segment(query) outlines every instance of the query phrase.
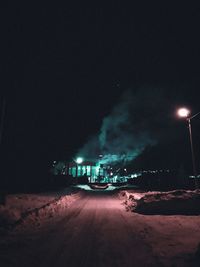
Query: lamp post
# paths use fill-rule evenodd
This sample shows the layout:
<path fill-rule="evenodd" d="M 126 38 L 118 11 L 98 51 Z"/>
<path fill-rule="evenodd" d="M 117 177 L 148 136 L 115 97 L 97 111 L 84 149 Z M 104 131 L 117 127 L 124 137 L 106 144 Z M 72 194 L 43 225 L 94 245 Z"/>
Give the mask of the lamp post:
<path fill-rule="evenodd" d="M 198 115 L 200 114 L 200 112 L 199 112 L 192 116 L 190 116 L 190 112 L 191 113 L 189 109 L 185 108 L 180 108 L 177 112 L 178 116 L 182 118 L 185 118 L 187 120 L 188 124 L 189 133 L 190 139 L 191 150 L 192 158 L 193 169 L 193 173 L 195 180 L 195 188 L 198 188 L 197 176 L 197 172 L 196 165 L 194 149 L 193 140 L 192 132 L 191 119 L 192 119 Z"/>
<path fill-rule="evenodd" d="M 76 164 L 76 177 L 78 177 L 78 165 L 81 164 L 82 164 L 83 160 L 83 158 L 79 157 L 75 160 Z"/>

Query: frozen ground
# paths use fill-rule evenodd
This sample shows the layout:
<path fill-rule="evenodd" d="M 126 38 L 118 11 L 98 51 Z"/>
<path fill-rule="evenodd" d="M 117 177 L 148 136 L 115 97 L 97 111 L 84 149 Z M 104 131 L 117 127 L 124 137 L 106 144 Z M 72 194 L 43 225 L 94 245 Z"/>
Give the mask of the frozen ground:
<path fill-rule="evenodd" d="M 160 267 L 165 266 L 183 267 L 190 266 L 200 266 L 197 260 L 196 253 L 200 239 L 200 216 L 170 215 L 145 215 L 134 212 L 127 212 L 118 194 L 111 191 L 88 191 L 71 204 L 67 209 L 63 209 L 62 217 L 59 212 L 58 214 L 41 225 L 37 225 L 33 228 L 29 228 L 29 221 L 25 223 L 26 227 L 18 228 L 8 234 L 1 237 L 0 242 L 0 262 L 2 267 L 29 266 L 57 266 L 71 266 L 104 267 L 121 266 L 125 267 L 142 266 Z M 136 192 L 136 196 L 140 197 L 139 193 Z"/>

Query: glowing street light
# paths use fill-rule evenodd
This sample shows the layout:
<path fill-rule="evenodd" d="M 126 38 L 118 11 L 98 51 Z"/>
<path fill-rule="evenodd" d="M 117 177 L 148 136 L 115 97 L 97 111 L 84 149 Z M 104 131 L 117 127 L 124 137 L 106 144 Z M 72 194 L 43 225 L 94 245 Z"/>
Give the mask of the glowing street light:
<path fill-rule="evenodd" d="M 78 164 L 81 164 L 83 162 L 83 158 L 82 157 L 78 157 L 76 160 L 77 165 Z"/>
<path fill-rule="evenodd" d="M 76 163 L 76 177 L 78 177 L 78 165 L 83 163 L 83 158 L 81 157 L 77 157 L 75 161 Z M 81 173 L 82 171 L 82 166 L 81 168 Z"/>
<path fill-rule="evenodd" d="M 190 117 L 189 116 L 191 113 L 189 109 L 185 108 L 180 108 L 179 110 L 178 108 L 177 114 L 179 117 L 184 118 L 187 120 L 188 124 L 190 139 L 191 150 L 192 158 L 193 168 L 193 172 L 195 180 L 195 187 L 198 188 L 197 175 L 196 164 L 194 150 L 193 141 L 192 132 L 191 119 L 192 119 L 198 115 L 200 114 L 200 112 L 199 112 L 194 115 Z"/>
<path fill-rule="evenodd" d="M 178 109 L 177 113 L 179 117 L 186 118 L 189 116 L 190 112 L 190 110 L 186 108 L 181 108 L 179 109 Z"/>

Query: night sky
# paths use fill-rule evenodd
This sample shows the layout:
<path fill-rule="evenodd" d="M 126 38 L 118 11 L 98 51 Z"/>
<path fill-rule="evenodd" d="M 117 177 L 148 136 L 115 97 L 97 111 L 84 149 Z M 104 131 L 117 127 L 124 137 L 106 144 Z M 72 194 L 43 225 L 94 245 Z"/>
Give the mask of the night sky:
<path fill-rule="evenodd" d="M 175 111 L 177 107 L 184 105 L 192 109 L 193 114 L 200 112 L 199 98 L 200 74 L 200 39 L 199 35 L 200 17 L 200 10 L 198 6 L 186 5 L 151 5 L 135 5 L 127 6 L 119 1 L 110 1 L 110 4 L 102 5 L 94 4 L 90 6 L 82 5 L 66 6 L 59 8 L 55 6 L 41 7 L 8 7 L 1 10 L 1 53 L 2 57 L 1 66 L 3 84 L 0 91 L 1 101 L 5 96 L 6 102 L 6 112 L 1 150 L 2 161 L 7 173 L 16 173 L 14 180 L 25 171 L 26 173 L 35 172 L 42 173 L 43 166 L 47 166 L 52 160 L 70 160 L 88 141 L 90 137 L 98 134 L 102 126 L 103 119 L 108 116 L 122 100 L 127 91 L 131 93 L 136 108 L 131 112 L 137 120 L 136 132 L 140 133 L 148 128 L 157 140 L 156 145 L 151 148 L 147 147 L 144 151 L 135 161 L 136 168 L 176 168 L 182 164 L 190 169 L 191 161 L 188 132 L 186 123 L 175 118 Z M 200 160 L 200 143 L 199 139 L 200 117 L 193 119 L 194 142 L 198 169 Z"/>

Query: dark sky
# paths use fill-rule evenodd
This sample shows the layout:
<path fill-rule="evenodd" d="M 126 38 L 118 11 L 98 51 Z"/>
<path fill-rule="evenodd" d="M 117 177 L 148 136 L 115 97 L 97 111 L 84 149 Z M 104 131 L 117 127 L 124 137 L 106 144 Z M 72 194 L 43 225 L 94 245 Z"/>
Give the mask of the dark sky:
<path fill-rule="evenodd" d="M 6 96 L 6 110 L 4 134 L 2 149 L 12 163 L 19 165 L 29 162 L 34 166 L 47 160 L 60 159 L 68 159 L 73 156 L 88 139 L 91 135 L 95 134 L 100 130 L 103 118 L 110 113 L 125 91 L 129 89 L 134 93 L 137 88 L 152 88 L 163 89 L 173 101 L 163 102 L 161 114 L 171 114 L 165 118 L 170 126 L 174 127 L 174 135 L 171 142 L 177 145 L 184 140 L 187 147 L 185 124 L 172 118 L 176 107 L 183 104 L 191 107 L 194 113 L 200 110 L 199 102 L 200 70 L 200 39 L 199 35 L 200 17 L 200 10 L 198 6 L 179 4 L 154 6 L 150 3 L 146 5 L 135 5 L 127 6 L 119 1 L 110 1 L 111 4 L 87 6 L 83 5 L 65 6 L 59 8 L 55 6 L 41 7 L 24 6 L 24 8 L 8 7 L 1 10 L 2 42 L 2 57 L 1 64 L 3 86 L 1 92 L 1 99 Z M 198 143 L 199 123 L 197 117 L 194 127 L 196 131 L 195 137 Z M 163 145 L 168 143 L 165 138 L 164 144 L 154 153 L 156 163 L 156 155 L 164 151 Z M 146 113 L 141 110 L 138 116 L 142 118 Z M 167 152 L 166 161 L 173 149 Z M 181 139 L 180 135 L 182 129 L 185 134 Z M 161 122 L 164 117 L 160 116 Z"/>

